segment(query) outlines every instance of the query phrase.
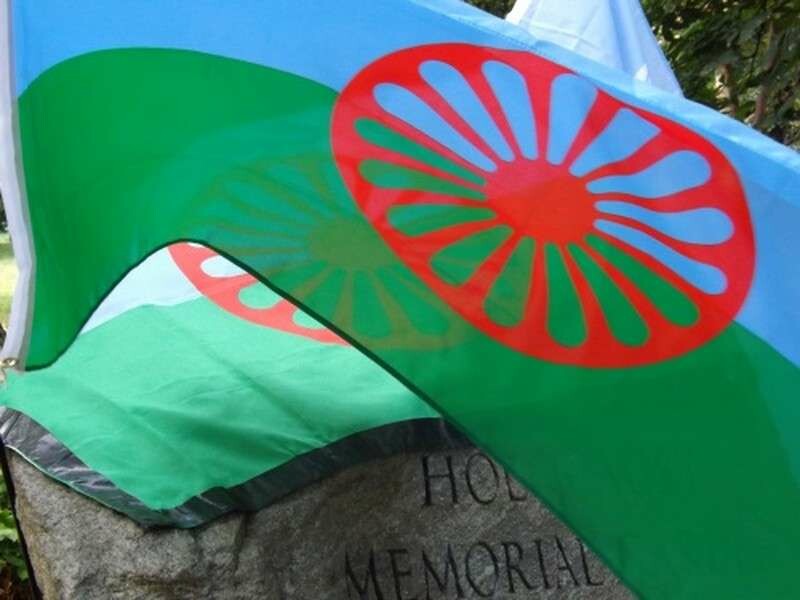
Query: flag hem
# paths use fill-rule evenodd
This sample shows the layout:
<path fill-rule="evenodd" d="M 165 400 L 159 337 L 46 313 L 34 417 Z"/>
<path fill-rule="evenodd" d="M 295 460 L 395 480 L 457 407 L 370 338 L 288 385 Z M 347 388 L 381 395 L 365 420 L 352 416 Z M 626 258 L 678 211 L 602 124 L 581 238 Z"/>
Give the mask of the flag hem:
<path fill-rule="evenodd" d="M 0 46 L 5 52 L 5 59 L 0 60 L 0 148 L 5 149 L 0 155 L 0 187 L 15 260 L 18 268 L 18 279 L 11 306 L 11 313 L 6 340 L 0 352 L 0 357 L 7 366 L 23 370 L 30 336 L 34 286 L 35 257 L 33 246 L 21 165 L 21 146 L 18 142 L 18 125 L 15 107 L 12 30 L 12 10 L 10 0 L 0 0 Z"/>
<path fill-rule="evenodd" d="M 152 508 L 117 487 L 100 473 L 90 468 L 35 420 L 15 409 L 0 409 L 0 432 L 8 448 L 42 473 L 76 492 L 134 520 L 143 527 L 175 527 L 185 529 L 201 526 L 231 512 L 253 512 L 263 509 L 308 486 L 347 469 L 370 461 L 407 453 L 461 449 L 474 446 L 467 437 L 441 418 L 416 418 L 387 424 L 348 435 L 319 448 L 307 452 L 235 486 L 211 488 L 174 507 L 163 509 Z"/>

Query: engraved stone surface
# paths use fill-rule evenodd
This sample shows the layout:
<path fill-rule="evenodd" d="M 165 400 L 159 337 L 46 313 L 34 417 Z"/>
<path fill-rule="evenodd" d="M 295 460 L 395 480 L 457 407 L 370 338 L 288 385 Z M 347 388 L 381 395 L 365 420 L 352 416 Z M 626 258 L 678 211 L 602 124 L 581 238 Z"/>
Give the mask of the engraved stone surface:
<path fill-rule="evenodd" d="M 17 493 L 17 505 L 39 584 L 46 599 L 145 599 L 390 600 L 484 599 L 613 600 L 634 598 L 567 528 L 483 454 L 473 449 L 445 453 L 403 455 L 355 467 L 308 487 L 257 513 L 230 515 L 196 530 L 145 530 L 121 516 L 53 482 L 16 456 L 10 457 Z"/>

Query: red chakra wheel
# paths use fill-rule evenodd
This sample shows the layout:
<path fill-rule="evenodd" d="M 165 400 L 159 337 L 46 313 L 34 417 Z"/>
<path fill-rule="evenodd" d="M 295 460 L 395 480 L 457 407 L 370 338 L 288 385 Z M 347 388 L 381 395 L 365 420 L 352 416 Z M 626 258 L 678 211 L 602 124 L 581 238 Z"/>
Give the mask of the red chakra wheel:
<path fill-rule="evenodd" d="M 496 340 L 516 350 L 552 362 L 611 368 L 650 363 L 686 353 L 712 339 L 734 319 L 746 296 L 754 271 L 754 242 L 746 200 L 735 170 L 711 143 L 680 124 L 623 103 L 567 69 L 529 53 L 455 44 L 416 47 L 389 55 L 369 65 L 347 85 L 336 104 L 332 125 L 334 155 L 342 176 L 365 216 L 399 258 L 462 317 Z"/>
<path fill-rule="evenodd" d="M 169 246 L 169 251 L 177 266 L 200 292 L 226 311 L 255 324 L 310 338 L 320 342 L 346 345 L 345 341 L 309 316 L 293 304 L 214 251 L 200 244 L 180 243 Z"/>

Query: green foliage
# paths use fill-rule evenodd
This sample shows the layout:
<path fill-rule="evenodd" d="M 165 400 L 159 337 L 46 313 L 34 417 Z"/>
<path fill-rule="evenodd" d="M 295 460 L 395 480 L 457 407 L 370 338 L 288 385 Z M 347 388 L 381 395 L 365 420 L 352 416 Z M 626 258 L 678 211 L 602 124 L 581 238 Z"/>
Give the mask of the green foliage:
<path fill-rule="evenodd" d="M 687 96 L 746 122 L 781 142 L 800 148 L 800 21 L 800 3 L 796 0 L 643 0 L 643 5 Z"/>
<path fill-rule="evenodd" d="M 514 4 L 514 0 L 468 0 L 468 2 L 482 9 L 499 17 L 504 18 L 506 14 L 510 11 Z"/>
<path fill-rule="evenodd" d="M 26 565 L 20 549 L 18 532 L 11 509 L 9 497 L 4 479 L 0 475 L 0 571 L 10 570 L 19 580 L 27 580 L 28 576 Z"/>

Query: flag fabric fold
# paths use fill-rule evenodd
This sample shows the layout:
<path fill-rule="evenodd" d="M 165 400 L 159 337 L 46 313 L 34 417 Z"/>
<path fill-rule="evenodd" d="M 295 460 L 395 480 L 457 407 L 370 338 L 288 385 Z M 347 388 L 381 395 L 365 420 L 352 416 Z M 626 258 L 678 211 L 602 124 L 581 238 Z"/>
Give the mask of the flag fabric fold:
<path fill-rule="evenodd" d="M 532 489 L 590 544 L 641 598 L 787 598 L 798 594 L 793 555 L 798 543 L 798 408 L 800 393 L 800 278 L 793 267 L 800 216 L 800 159 L 797 154 L 729 119 L 454 1 L 321 2 L 313 22 L 293 2 L 171 2 L 157 3 L 13 3 L 14 97 L 35 269 L 28 342 L 7 348 L 33 372 L 12 376 L 1 398 L 60 439 L 69 435 L 69 421 L 91 415 L 102 438 L 109 392 L 119 385 L 125 361 L 110 369 L 124 323 L 136 318 L 127 340 L 153 344 L 149 369 L 180 373 L 180 362 L 203 361 L 210 378 L 177 378 L 152 387 L 146 374 L 124 376 L 138 385 L 126 435 L 142 442 L 128 459 L 100 470 L 118 486 L 132 473 L 131 462 L 149 454 L 176 455 L 207 435 L 230 450 L 210 460 L 214 479 L 230 471 L 229 485 L 264 466 L 249 464 L 280 449 L 311 448 L 300 432 L 323 436 L 346 412 L 360 414 L 370 428 L 405 420 L 377 401 L 360 403 L 346 392 L 360 385 L 389 390 L 411 420 L 443 415 Z M 329 369 L 342 375 L 337 385 L 305 358 L 293 390 L 278 390 L 272 440 L 246 424 L 267 417 L 251 392 L 268 388 L 261 360 L 285 369 L 304 336 L 268 342 L 223 307 L 270 308 L 286 298 L 350 346 L 325 347 Z M 180 241 L 187 255 L 212 250 L 237 268 L 187 261 L 181 270 L 196 289 L 223 268 L 219 293 L 171 305 L 138 307 L 76 336 L 124 274 L 154 252 Z M 158 315 L 171 312 L 168 329 L 179 323 L 178 307 L 217 324 L 175 341 Z M 157 486 L 147 491 L 146 504 L 163 510 L 187 499 Z M 224 390 L 215 388 L 222 365 L 237 375 Z M 185 466 L 200 493 L 209 471 Z M 68 445 L 78 459 L 93 442 L 89 436 Z M 90 370 L 71 378 L 71 360 Z M 303 403 L 331 392 L 339 401 Z M 260 280 L 252 293 L 236 277 Z M 363 368 L 364 354 L 385 370 Z M 269 291 L 276 304 L 258 300 Z"/>
<path fill-rule="evenodd" d="M 263 285 L 251 280 L 241 288 L 244 300 L 259 308 L 270 304 L 271 314 L 264 314 L 262 323 L 254 323 L 219 305 L 232 284 L 231 277 L 221 277 L 220 268 L 236 277 L 233 265 L 213 256 L 205 268 L 217 275 L 201 293 L 187 282 L 188 297 L 161 298 L 162 304 L 144 304 L 116 313 L 139 286 L 136 277 L 125 280 L 96 312 L 70 350 L 52 366 L 30 377 L 11 373 L 4 392 L 7 409 L 2 419 L 3 441 L 47 473 L 147 525 L 195 526 L 234 509 L 255 509 L 325 475 L 357 462 L 405 451 L 462 447 L 466 441 L 442 422 L 437 413 L 357 351 L 310 319 L 290 310 L 287 320 L 279 319 L 291 306 Z M 151 255 L 135 275 L 155 286 L 158 271 L 174 283 L 176 266 L 169 251 L 185 260 L 204 249 L 177 247 Z M 27 403 L 36 397 L 39 411 L 27 410 Z"/>

